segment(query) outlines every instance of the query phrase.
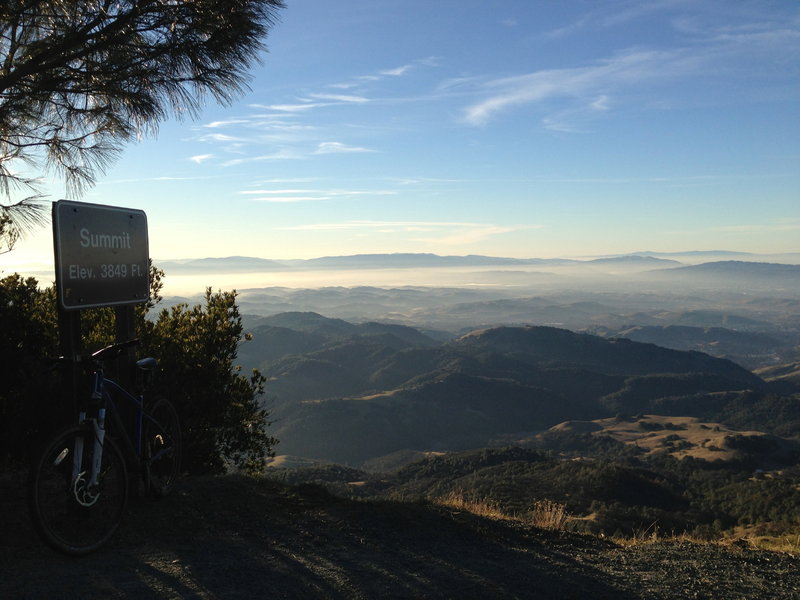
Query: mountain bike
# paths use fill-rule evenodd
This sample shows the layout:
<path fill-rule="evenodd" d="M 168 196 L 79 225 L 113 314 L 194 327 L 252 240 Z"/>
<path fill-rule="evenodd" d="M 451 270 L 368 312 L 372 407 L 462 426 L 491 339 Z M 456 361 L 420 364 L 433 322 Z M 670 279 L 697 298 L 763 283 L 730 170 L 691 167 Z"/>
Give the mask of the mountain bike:
<path fill-rule="evenodd" d="M 77 424 L 59 432 L 46 444 L 31 468 L 29 487 L 29 505 L 34 524 L 45 541 L 56 550 L 72 555 L 84 555 L 98 549 L 117 531 L 125 513 L 129 492 L 129 469 L 140 477 L 146 490 L 156 497 L 167 495 L 180 472 L 181 436 L 177 414 L 171 403 L 163 398 L 151 399 L 144 394 L 157 369 L 155 358 L 143 358 L 135 363 L 136 394 L 131 394 L 104 374 L 104 362 L 118 357 L 128 348 L 137 344 L 138 339 L 110 345 L 93 353 L 72 359 L 58 359 L 63 362 L 77 361 L 85 366 L 89 384 L 89 394 L 79 412 Z M 115 402 L 115 398 L 122 398 L 133 407 L 133 435 L 129 434 Z"/>

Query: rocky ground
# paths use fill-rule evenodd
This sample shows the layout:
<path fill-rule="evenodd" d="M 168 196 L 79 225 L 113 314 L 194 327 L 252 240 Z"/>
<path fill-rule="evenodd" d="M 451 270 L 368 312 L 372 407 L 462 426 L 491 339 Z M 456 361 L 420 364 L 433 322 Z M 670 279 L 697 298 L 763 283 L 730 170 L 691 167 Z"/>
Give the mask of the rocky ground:
<path fill-rule="evenodd" d="M 388 599 L 393 598 L 678 599 L 800 599 L 800 557 L 739 547 L 679 542 L 648 542 L 625 547 L 597 538 L 531 528 L 514 522 L 493 520 L 426 503 L 363 502 L 335 498 L 317 486 L 288 487 L 275 482 L 236 477 L 182 479 L 173 495 L 163 500 L 133 499 L 121 530 L 105 548 L 85 558 L 62 557 L 45 546 L 34 533 L 24 505 L 24 475 L 4 475 L 0 482 L 0 598 L 277 598 Z"/>

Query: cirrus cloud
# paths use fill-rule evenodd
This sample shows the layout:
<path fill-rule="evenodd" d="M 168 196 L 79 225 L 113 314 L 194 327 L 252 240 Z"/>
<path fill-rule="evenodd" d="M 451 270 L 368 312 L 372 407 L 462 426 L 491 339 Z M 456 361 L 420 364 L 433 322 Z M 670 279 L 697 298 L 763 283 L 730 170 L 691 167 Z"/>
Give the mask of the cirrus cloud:
<path fill-rule="evenodd" d="M 314 154 L 327 154 L 350 153 L 362 153 L 375 152 L 375 150 L 362 147 L 352 146 L 339 142 L 321 142 L 318 146 Z"/>

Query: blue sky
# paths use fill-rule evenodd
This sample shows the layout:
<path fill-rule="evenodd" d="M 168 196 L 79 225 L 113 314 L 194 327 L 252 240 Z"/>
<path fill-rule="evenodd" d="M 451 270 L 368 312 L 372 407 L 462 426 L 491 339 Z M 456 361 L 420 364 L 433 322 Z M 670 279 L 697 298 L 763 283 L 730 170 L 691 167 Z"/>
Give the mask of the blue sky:
<path fill-rule="evenodd" d="M 581 1 L 495 0 L 347 0 L 289 0 L 268 40 L 269 52 L 254 71 L 250 91 L 231 106 L 207 105 L 198 121 L 164 122 L 157 136 L 129 146 L 95 186 L 78 200 L 145 209 L 149 219 L 151 256 L 161 259 L 240 255 L 280 259 L 363 253 L 422 252 L 528 257 L 600 255 L 638 251 L 734 250 L 770 253 L 800 251 L 800 4 L 792 1 L 638 0 Z M 47 227 L 1 258 L 4 263 L 52 260 L 51 232 Z M 48 187 L 53 199 L 65 197 L 62 183 L 54 180 Z"/>

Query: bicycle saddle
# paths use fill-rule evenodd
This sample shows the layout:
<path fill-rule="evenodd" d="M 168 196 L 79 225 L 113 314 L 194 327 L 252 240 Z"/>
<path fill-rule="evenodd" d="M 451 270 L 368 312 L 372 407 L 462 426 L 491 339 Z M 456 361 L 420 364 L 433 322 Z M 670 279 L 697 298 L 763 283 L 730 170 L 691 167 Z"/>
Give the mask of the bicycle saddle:
<path fill-rule="evenodd" d="M 156 359 L 151 357 L 147 357 L 139 360 L 135 364 L 137 369 L 145 371 L 150 371 L 156 369 L 158 364 Z"/>

